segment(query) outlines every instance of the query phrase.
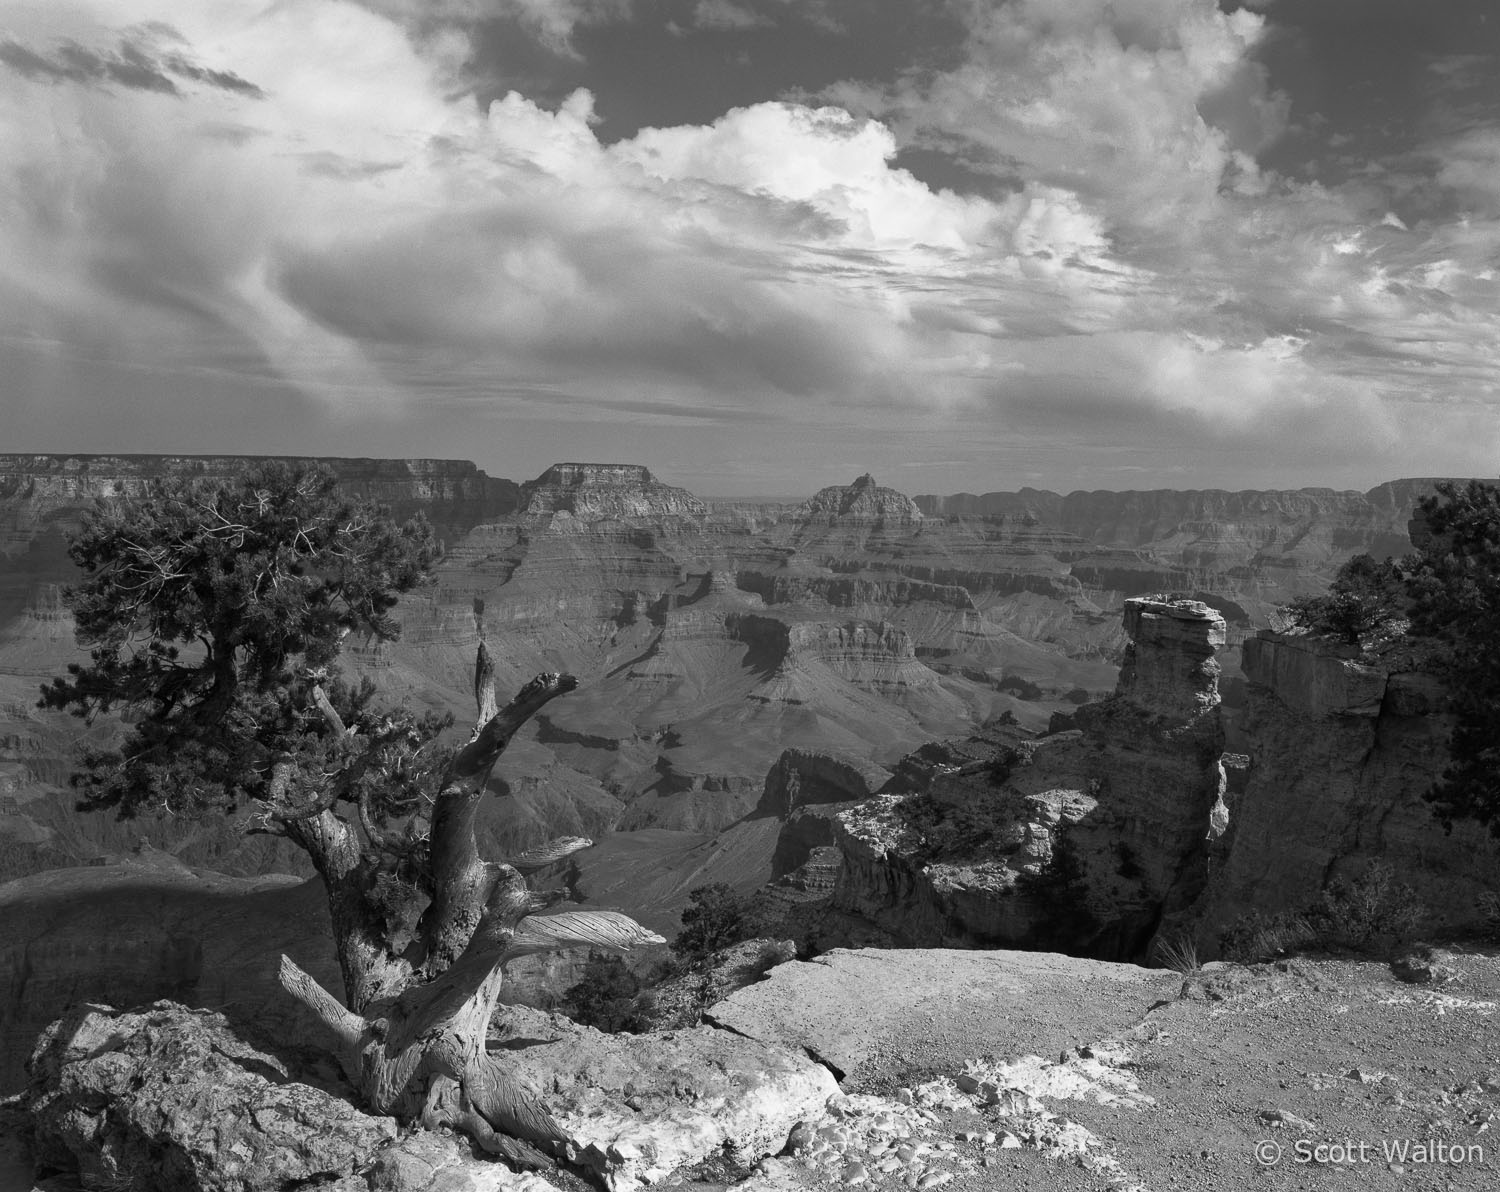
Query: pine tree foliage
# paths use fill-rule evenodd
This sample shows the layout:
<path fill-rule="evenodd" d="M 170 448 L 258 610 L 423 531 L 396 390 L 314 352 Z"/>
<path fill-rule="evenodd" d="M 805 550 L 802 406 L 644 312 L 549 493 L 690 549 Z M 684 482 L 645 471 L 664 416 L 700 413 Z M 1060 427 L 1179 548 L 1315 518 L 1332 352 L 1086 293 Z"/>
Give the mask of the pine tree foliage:
<path fill-rule="evenodd" d="M 738 942 L 744 937 L 748 903 L 726 883 L 713 883 L 692 890 L 689 894 L 689 905 L 681 915 L 682 929 L 671 945 L 672 952 L 689 961 L 701 960 L 717 950 Z"/>
<path fill-rule="evenodd" d="M 159 480 L 144 496 L 98 502 L 68 550 L 85 577 L 64 596 L 91 657 L 43 689 L 41 705 L 68 709 L 86 719 L 115 710 L 128 713 L 130 729 L 118 750 L 90 752 L 74 781 L 87 809 L 114 808 L 125 817 L 150 808 L 180 814 L 228 811 L 268 794 L 275 761 L 295 758 L 302 773 L 340 772 L 344 780 L 337 796 L 354 801 L 374 794 L 360 777 L 402 768 L 431 769 L 437 759 L 423 756 L 444 721 L 373 707 L 373 686 L 344 684 L 333 669 L 341 643 L 350 633 L 385 642 L 400 635 L 391 613 L 398 597 L 423 583 L 439 551 L 431 531 L 422 518 L 398 526 L 372 505 L 340 497 L 331 471 L 270 462 L 231 487 L 180 479 Z M 356 735 L 337 738 L 318 702 L 320 691 Z"/>
<path fill-rule="evenodd" d="M 1488 824 L 1493 834 L 1500 836 L 1500 486 L 1473 481 L 1463 486 L 1444 484 L 1418 508 L 1423 535 L 1406 584 L 1412 599 L 1412 632 L 1440 645 L 1457 718 L 1450 745 L 1451 764 L 1430 796 L 1448 827 L 1457 819 L 1472 818 Z"/>
<path fill-rule="evenodd" d="M 1360 554 L 1347 561 L 1339 570 L 1326 594 L 1300 597 L 1283 607 L 1282 612 L 1292 626 L 1333 638 L 1344 644 L 1376 652 L 1405 633 L 1409 626 L 1407 614 L 1410 603 L 1405 586 L 1406 578 L 1401 565 L 1390 559 L 1378 561 L 1368 554 Z"/>

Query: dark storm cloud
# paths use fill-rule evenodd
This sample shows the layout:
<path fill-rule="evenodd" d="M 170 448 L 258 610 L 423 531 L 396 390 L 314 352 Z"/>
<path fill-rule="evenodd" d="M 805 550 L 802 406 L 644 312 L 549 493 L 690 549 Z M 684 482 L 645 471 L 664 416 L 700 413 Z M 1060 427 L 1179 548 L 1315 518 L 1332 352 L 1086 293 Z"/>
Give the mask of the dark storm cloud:
<path fill-rule="evenodd" d="M 121 40 L 116 53 L 99 53 L 70 40 L 59 45 L 50 57 L 12 40 L 0 41 L 0 62 L 22 76 L 39 81 L 96 86 L 116 85 L 128 89 L 176 96 L 182 93 L 174 79 L 190 81 L 251 98 L 265 98 L 261 88 L 232 72 L 213 70 L 195 64 L 178 51 L 158 55 L 127 38 Z"/>

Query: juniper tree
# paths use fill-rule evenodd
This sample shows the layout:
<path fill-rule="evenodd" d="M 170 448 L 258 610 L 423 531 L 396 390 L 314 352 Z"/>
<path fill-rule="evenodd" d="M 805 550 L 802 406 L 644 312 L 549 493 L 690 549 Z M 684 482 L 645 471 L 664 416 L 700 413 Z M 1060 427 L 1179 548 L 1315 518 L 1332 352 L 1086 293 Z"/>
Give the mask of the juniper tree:
<path fill-rule="evenodd" d="M 1378 652 L 1399 642 L 1416 654 L 1416 661 L 1448 677 L 1455 723 L 1449 744 L 1451 763 L 1427 795 L 1446 827 L 1461 819 L 1476 819 L 1500 837 L 1500 486 L 1475 480 L 1462 484 L 1444 482 L 1419 502 L 1411 526 L 1415 550 L 1401 559 L 1377 563 L 1367 555 L 1356 556 L 1341 568 L 1327 596 L 1303 598 L 1282 609 L 1293 625 Z"/>
<path fill-rule="evenodd" d="M 1489 825 L 1492 833 L 1500 836 L 1500 486 L 1472 480 L 1466 484 L 1440 483 L 1436 494 L 1421 501 L 1414 524 L 1415 554 L 1408 559 L 1406 587 L 1411 599 L 1412 633 L 1437 645 L 1441 667 L 1448 673 L 1456 720 L 1450 743 L 1451 763 L 1429 795 L 1442 821 L 1449 826 L 1458 818 L 1472 818 Z"/>
<path fill-rule="evenodd" d="M 527 1165 L 546 1165 L 566 1144 L 561 1128 L 506 1075 L 503 1056 L 488 1055 L 483 1042 L 508 959 L 580 944 L 619 949 L 658 938 L 614 912 L 545 911 L 551 901 L 530 891 L 524 876 L 590 845 L 582 838 L 563 838 L 502 864 L 479 856 L 473 829 L 491 771 L 514 733 L 545 704 L 577 687 L 570 674 L 538 674 L 501 708 L 496 698 L 493 660 L 481 639 L 473 679 L 477 724 L 465 745 L 445 749 L 439 735 L 452 719 L 381 706 L 371 683 L 349 684 L 337 672 L 341 642 L 351 634 L 388 642 L 400 634 L 392 613 L 399 597 L 426 582 L 440 551 L 425 520 L 397 524 L 371 504 L 342 498 L 330 471 L 269 463 L 229 486 L 186 480 L 159 481 L 146 494 L 97 503 L 68 547 L 84 578 L 65 595 L 90 659 L 44 687 L 40 703 L 88 718 L 114 711 L 131 713 L 117 748 L 85 752 L 74 780 L 83 808 L 184 815 L 241 814 L 249 830 L 285 836 L 306 851 L 325 885 L 345 995 L 342 1003 L 284 956 L 280 980 L 322 1023 L 346 1074 L 374 1110 L 429 1125 L 462 1129 L 487 1150 Z"/>

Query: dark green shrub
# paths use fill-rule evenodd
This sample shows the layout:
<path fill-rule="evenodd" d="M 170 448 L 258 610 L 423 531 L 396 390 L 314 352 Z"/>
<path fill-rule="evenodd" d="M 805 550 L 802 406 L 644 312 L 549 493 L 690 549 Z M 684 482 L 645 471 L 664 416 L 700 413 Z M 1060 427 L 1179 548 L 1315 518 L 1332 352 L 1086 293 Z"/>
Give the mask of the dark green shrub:
<path fill-rule="evenodd" d="M 644 1028 L 638 1004 L 641 983 L 620 956 L 591 951 L 581 980 L 564 991 L 562 1010 L 575 1021 L 609 1033 L 633 1032 Z"/>
<path fill-rule="evenodd" d="M 1362 950 L 1382 940 L 1408 942 L 1427 914 L 1411 886 L 1396 879 L 1394 868 L 1385 860 L 1374 860 L 1357 879 L 1336 878 L 1323 893 L 1317 913 L 1327 939 L 1334 944 Z"/>
<path fill-rule="evenodd" d="M 1378 649 L 1405 631 L 1407 598 L 1404 572 L 1390 559 L 1378 563 L 1367 553 L 1349 559 L 1340 569 L 1325 595 L 1300 597 L 1283 607 L 1282 612 L 1293 626 L 1363 649 Z"/>
<path fill-rule="evenodd" d="M 1373 860 L 1357 878 L 1336 878 L 1323 892 L 1315 904 L 1299 912 L 1284 911 L 1269 915 L 1257 911 L 1241 918 L 1220 939 L 1221 952 L 1227 959 L 1255 964 L 1298 951 L 1350 950 L 1378 955 L 1410 942 L 1427 914 L 1411 886 L 1396 879 L 1394 867 L 1384 860 Z"/>
<path fill-rule="evenodd" d="M 691 890 L 689 897 L 690 906 L 681 914 L 683 928 L 669 946 L 676 955 L 691 963 L 702 959 L 714 952 L 746 938 L 746 919 L 749 901 L 738 894 L 726 883 L 714 883 Z"/>

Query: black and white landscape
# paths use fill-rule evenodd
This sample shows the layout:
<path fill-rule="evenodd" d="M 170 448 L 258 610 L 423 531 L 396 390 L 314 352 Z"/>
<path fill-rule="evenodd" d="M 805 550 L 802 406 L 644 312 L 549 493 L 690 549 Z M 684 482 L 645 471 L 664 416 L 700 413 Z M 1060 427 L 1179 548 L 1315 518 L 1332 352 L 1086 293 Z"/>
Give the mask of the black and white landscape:
<path fill-rule="evenodd" d="M 665 1188 L 1094 1188 L 1495 1187 L 1500 1105 L 1500 794 L 1500 506 L 1494 325 L 1500 304 L 1500 23 L 1478 0 L 1424 8 L 1387 0 L 25 0 L 0 7 L 0 1095 L 0 1192 Z"/>

